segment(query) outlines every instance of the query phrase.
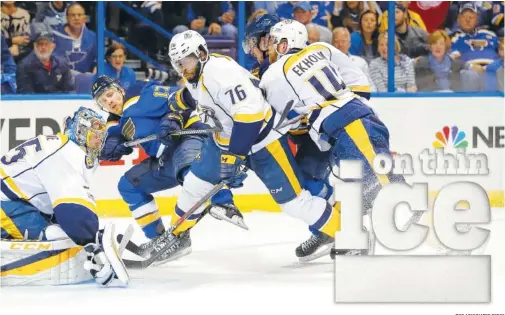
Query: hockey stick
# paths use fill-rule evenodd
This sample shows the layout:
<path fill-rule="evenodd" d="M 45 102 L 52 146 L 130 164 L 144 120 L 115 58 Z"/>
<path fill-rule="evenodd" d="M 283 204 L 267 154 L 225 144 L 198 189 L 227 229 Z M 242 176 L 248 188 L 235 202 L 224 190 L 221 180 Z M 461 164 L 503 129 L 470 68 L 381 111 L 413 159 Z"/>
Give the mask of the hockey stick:
<path fill-rule="evenodd" d="M 275 130 L 277 130 L 281 129 L 285 127 L 301 120 L 306 114 L 299 114 L 299 115 L 293 118 L 288 120 L 282 124 L 275 128 Z"/>
<path fill-rule="evenodd" d="M 141 245 L 138 245 L 131 241 L 128 241 L 126 245 L 126 249 L 132 253 L 136 255 L 140 256 L 146 259 L 149 258 L 150 253 L 152 250 L 152 241 L 146 243 Z M 140 263 L 143 261 L 124 259 L 122 260 L 127 268 L 136 269 L 141 269 L 146 268 Z M 210 206 L 205 209 L 197 220 L 195 224 L 199 222 L 209 211 L 208 210 L 212 207 Z M 124 235 L 118 234 L 117 239 L 118 241 L 122 239 Z M 184 233 L 190 230 L 188 229 Z M 183 233 L 180 234 L 183 235 Z"/>
<path fill-rule="evenodd" d="M 285 105 L 285 107 L 281 115 L 281 117 L 277 125 L 274 129 L 277 130 L 285 126 L 287 126 L 287 124 L 283 124 L 283 126 L 280 126 L 286 118 L 291 110 L 292 106 L 293 107 L 294 102 L 295 101 L 291 100 Z"/>
<path fill-rule="evenodd" d="M 119 246 L 118 251 L 120 258 L 122 255 L 122 254 L 130 241 L 130 240 L 133 235 L 134 229 L 132 225 L 130 224 L 124 234 L 124 235 L 119 234 L 118 235 L 119 238 L 119 235 L 123 236 L 121 240 L 118 240 Z"/>
<path fill-rule="evenodd" d="M 218 132 L 222 131 L 222 129 L 214 127 L 215 128 L 201 129 L 192 129 L 173 131 L 175 132 L 170 133 L 170 136 L 174 136 L 195 135 L 207 134 L 209 133 Z M 159 139 L 159 137 L 156 133 L 148 136 L 136 140 L 125 142 L 123 145 L 126 147 L 133 147 L 137 145 Z"/>
<path fill-rule="evenodd" d="M 162 255 L 178 242 L 180 238 L 190 231 L 189 229 L 181 233 L 179 237 L 175 237 L 172 233 L 174 231 L 191 215 L 211 198 L 229 182 L 227 180 L 223 180 L 204 196 L 177 221 L 172 227 L 156 238 L 155 238 L 151 244 L 151 248 L 150 252 L 156 252 L 143 261 L 137 261 L 125 260 L 125 265 L 128 264 L 127 267 L 137 269 L 144 269 L 149 267 L 153 263 Z"/>

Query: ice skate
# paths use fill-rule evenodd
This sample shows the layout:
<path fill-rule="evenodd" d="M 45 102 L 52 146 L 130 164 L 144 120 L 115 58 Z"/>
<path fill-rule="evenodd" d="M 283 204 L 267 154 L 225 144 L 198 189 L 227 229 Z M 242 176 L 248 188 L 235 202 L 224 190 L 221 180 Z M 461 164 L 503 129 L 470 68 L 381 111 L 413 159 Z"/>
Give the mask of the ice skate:
<path fill-rule="evenodd" d="M 216 204 L 214 205 L 210 205 L 209 214 L 213 217 L 219 220 L 224 220 L 242 228 L 248 231 L 248 228 L 244 221 L 243 216 L 234 204 Z"/>
<path fill-rule="evenodd" d="M 300 262 L 308 262 L 327 255 L 334 246 L 334 239 L 331 237 L 323 233 L 318 233 L 318 235 L 312 234 L 310 238 L 301 244 L 297 247 L 295 252 Z"/>
<path fill-rule="evenodd" d="M 165 253 L 161 255 L 159 259 L 155 261 L 152 265 L 157 266 L 164 264 L 168 262 L 176 260 L 190 254 L 192 250 L 191 247 L 191 242 L 190 235 L 189 231 L 184 233 L 182 233 L 178 236 L 174 236 L 179 240 L 173 244 Z"/>

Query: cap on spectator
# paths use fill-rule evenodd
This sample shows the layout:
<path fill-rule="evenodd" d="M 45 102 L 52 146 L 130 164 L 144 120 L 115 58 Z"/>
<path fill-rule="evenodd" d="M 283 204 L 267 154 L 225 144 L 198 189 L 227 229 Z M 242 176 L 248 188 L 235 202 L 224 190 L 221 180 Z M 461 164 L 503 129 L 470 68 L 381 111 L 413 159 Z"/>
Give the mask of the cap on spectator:
<path fill-rule="evenodd" d="M 294 11 L 298 8 L 299 8 L 305 11 L 312 11 L 312 7 L 308 1 L 303 1 L 295 3 L 293 7 L 293 11 Z"/>
<path fill-rule="evenodd" d="M 54 38 L 52 34 L 49 32 L 45 31 L 41 31 L 41 32 L 37 34 L 35 41 L 43 40 L 47 40 L 51 42 L 54 42 Z"/>
<path fill-rule="evenodd" d="M 468 9 L 474 11 L 472 12 L 478 13 L 478 10 L 476 5 L 472 2 L 468 2 L 464 4 L 460 7 L 459 13 L 461 14 L 463 11 Z"/>

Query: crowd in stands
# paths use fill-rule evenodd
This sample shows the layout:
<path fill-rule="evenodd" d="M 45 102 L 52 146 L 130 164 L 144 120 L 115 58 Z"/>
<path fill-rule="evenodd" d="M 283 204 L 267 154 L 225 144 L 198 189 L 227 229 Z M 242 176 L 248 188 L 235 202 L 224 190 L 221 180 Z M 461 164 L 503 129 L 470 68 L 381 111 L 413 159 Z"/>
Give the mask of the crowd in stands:
<path fill-rule="evenodd" d="M 395 1 L 395 36 L 394 40 L 395 88 L 396 92 L 439 91 L 503 91 L 504 61 L 504 1 Z M 2 1 L 2 94 L 15 93 L 79 93 L 87 91 L 97 69 L 96 2 L 76 2 L 58 1 L 44 2 Z M 388 91 L 388 1 L 253 1 L 245 3 L 248 23 L 257 16 L 267 13 L 274 14 L 283 19 L 294 19 L 307 26 L 310 43 L 321 41 L 331 44 L 350 56 L 352 61 L 366 73 L 370 80 L 373 91 Z M 209 39 L 209 47 L 236 58 L 238 34 L 237 2 L 219 1 L 138 1 L 123 3 L 174 35 L 189 29 L 197 31 Z M 165 58 L 169 41 L 150 27 L 146 21 L 132 17 L 117 6 L 109 3 L 106 7 L 107 13 L 106 27 L 147 56 L 168 66 Z M 135 70 L 125 65 L 127 58 L 136 58 L 122 44 L 108 40 L 105 52 L 105 73 L 119 79 L 125 88 L 133 87 L 137 82 Z M 162 82 L 174 84 L 165 73 Z M 254 60 L 248 56 L 245 67 L 252 65 Z"/>

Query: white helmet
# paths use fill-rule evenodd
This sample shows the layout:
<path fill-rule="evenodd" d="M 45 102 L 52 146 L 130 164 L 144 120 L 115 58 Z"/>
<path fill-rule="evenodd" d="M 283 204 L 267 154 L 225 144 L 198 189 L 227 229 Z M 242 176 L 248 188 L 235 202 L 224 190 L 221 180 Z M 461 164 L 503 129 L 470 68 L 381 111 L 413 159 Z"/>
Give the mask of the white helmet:
<path fill-rule="evenodd" d="M 274 25 L 270 30 L 270 37 L 275 45 L 279 44 L 284 38 L 287 42 L 287 51 L 294 49 L 302 49 L 307 46 L 308 38 L 308 33 L 306 27 L 297 20 L 284 20 Z M 277 49 L 276 49 L 278 54 L 282 55 Z"/>
<path fill-rule="evenodd" d="M 187 30 L 172 37 L 169 47 L 169 51 L 168 54 L 172 65 L 177 72 L 182 76 L 183 59 L 189 56 L 194 55 L 199 62 L 205 63 L 208 59 L 208 50 L 207 45 L 205 40 L 198 32 L 191 30 Z M 200 50 L 206 51 L 207 57 L 205 61 L 200 61 Z"/>

